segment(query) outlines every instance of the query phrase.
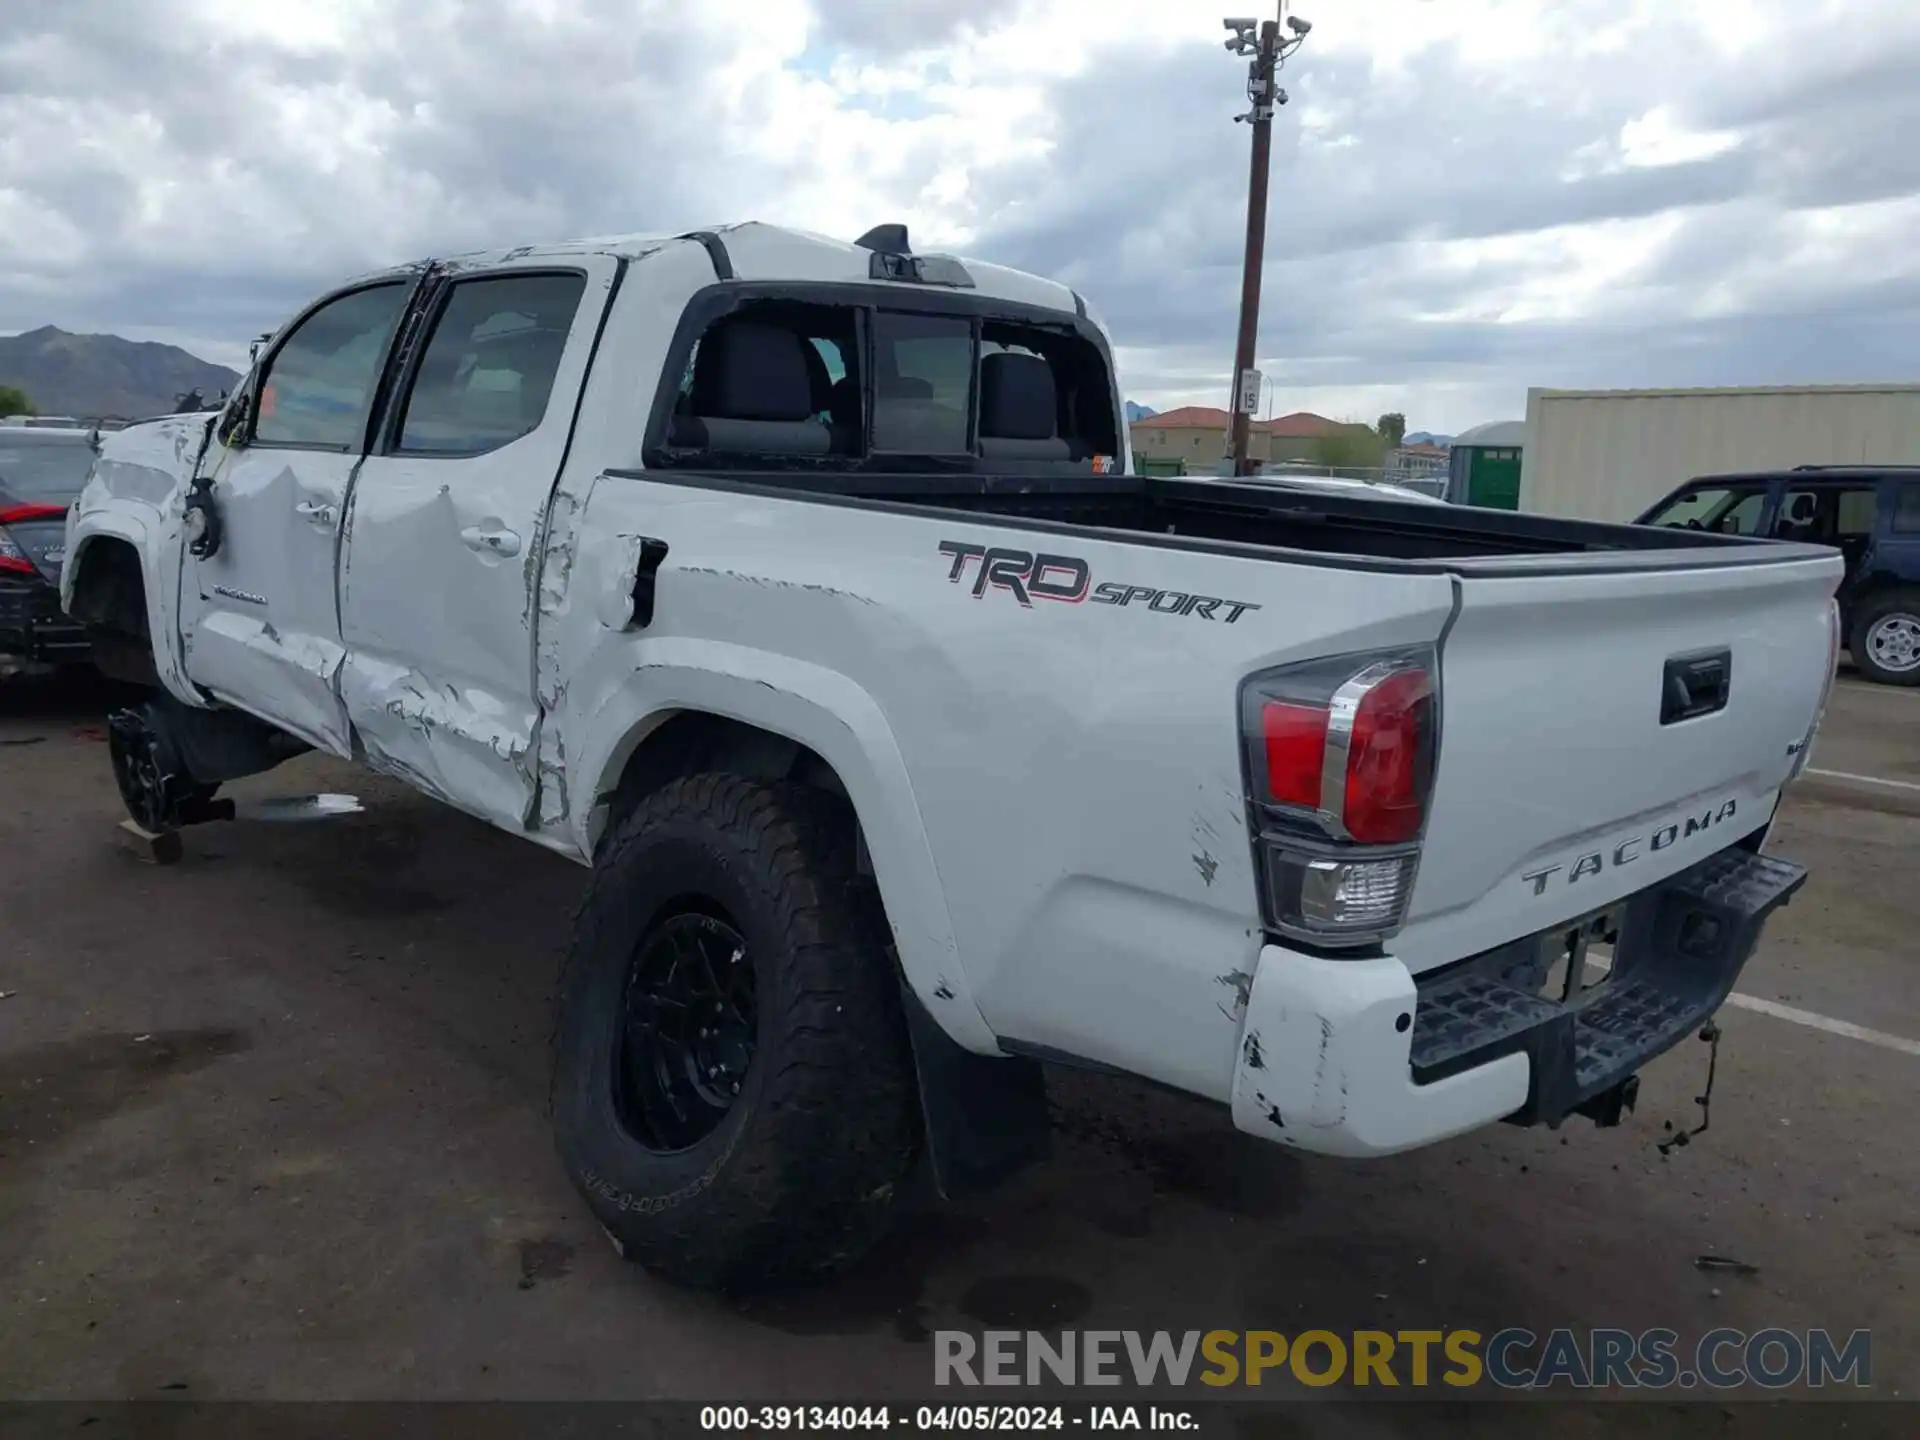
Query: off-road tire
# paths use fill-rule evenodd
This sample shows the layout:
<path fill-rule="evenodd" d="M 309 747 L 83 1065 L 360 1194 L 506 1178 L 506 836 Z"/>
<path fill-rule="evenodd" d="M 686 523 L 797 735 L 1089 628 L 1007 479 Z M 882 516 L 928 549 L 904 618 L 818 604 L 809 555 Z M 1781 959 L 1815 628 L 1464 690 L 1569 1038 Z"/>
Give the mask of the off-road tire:
<path fill-rule="evenodd" d="M 1848 647 L 1853 659 L 1863 676 L 1877 683 L 1898 686 L 1920 686 L 1920 667 L 1906 670 L 1890 670 L 1877 663 L 1867 640 L 1875 626 L 1890 615 L 1901 614 L 1920 620 L 1920 589 L 1903 587 L 1872 596 L 1861 604 L 1855 616 Z"/>
<path fill-rule="evenodd" d="M 685 1286 L 734 1292 L 826 1276 L 864 1255 L 884 1229 L 894 1194 L 918 1155 L 920 1119 L 914 1068 L 885 921 L 875 889 L 856 869 L 855 821 L 847 803 L 824 791 L 708 773 L 671 782 L 623 817 L 601 853 L 575 928 L 558 1000 L 552 1097 L 553 1125 L 562 1163 L 604 1229 L 625 1257 Z M 686 1149 L 664 1152 L 641 1143 L 624 1121 L 615 1095 L 630 966 L 652 927 L 690 903 L 723 911 L 744 939 L 755 982 L 757 1048 L 739 1093 L 716 1128 Z"/>

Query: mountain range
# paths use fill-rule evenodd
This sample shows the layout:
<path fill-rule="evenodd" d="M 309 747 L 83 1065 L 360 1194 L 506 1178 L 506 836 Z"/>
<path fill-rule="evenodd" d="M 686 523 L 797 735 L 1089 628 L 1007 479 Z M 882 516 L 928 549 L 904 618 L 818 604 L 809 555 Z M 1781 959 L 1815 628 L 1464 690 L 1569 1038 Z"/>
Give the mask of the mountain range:
<path fill-rule="evenodd" d="M 108 334 L 77 335 L 50 325 L 14 336 L 0 336 L 0 387 L 16 387 L 26 394 L 40 414 L 73 416 L 81 419 L 138 418 L 168 413 L 182 394 L 197 389 L 208 401 L 231 389 L 242 378 L 237 371 L 205 361 L 178 347 L 154 342 L 136 342 Z M 1152 407 L 1126 400 L 1125 417 L 1129 425 L 1157 413 Z"/>
<path fill-rule="evenodd" d="M 242 377 L 234 370 L 208 362 L 176 346 L 152 342 L 137 342 L 106 334 L 75 335 L 50 325 L 14 336 L 0 336 L 0 387 L 15 387 L 24 392 L 39 413 L 89 419 L 113 418 L 136 419 L 170 412 L 178 396 L 197 388 L 209 401 L 231 388 Z"/>

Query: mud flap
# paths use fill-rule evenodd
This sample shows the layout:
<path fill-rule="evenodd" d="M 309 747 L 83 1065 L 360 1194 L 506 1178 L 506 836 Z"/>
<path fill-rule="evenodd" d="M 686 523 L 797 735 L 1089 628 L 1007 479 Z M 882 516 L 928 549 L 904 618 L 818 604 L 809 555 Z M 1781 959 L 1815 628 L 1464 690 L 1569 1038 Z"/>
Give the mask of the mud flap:
<path fill-rule="evenodd" d="M 1051 1135 L 1042 1067 L 1037 1061 L 1016 1057 L 998 1058 L 979 1055 L 955 1043 L 928 1012 L 912 989 L 903 982 L 901 990 L 916 1066 L 932 1178 L 941 1196 L 950 1200 L 988 1190 L 1028 1165 L 1044 1161 L 1051 1155 Z"/>

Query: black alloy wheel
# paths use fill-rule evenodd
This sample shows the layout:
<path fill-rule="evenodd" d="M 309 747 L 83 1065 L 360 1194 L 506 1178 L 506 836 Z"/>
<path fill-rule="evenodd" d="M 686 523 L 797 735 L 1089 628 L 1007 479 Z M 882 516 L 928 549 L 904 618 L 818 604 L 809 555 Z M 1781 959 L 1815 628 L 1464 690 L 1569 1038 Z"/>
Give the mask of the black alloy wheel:
<path fill-rule="evenodd" d="M 741 1092 L 758 1048 L 754 971 L 744 937 L 727 918 L 697 909 L 681 909 L 661 919 L 642 941 L 628 970 L 623 1027 L 616 1064 L 617 1109 L 634 1141 L 658 1153 L 680 1152 L 698 1143 L 719 1126 Z"/>
<path fill-rule="evenodd" d="M 679 1283 L 731 1293 L 822 1278 L 852 1264 L 877 1240 L 920 1153 L 921 1115 L 917 1078 L 887 917 L 872 878 L 861 871 L 858 822 L 846 798 L 816 788 L 711 772 L 677 778 L 633 803 L 603 842 L 562 973 L 554 1038 L 553 1127 L 560 1158 L 591 1212 L 626 1258 Z"/>

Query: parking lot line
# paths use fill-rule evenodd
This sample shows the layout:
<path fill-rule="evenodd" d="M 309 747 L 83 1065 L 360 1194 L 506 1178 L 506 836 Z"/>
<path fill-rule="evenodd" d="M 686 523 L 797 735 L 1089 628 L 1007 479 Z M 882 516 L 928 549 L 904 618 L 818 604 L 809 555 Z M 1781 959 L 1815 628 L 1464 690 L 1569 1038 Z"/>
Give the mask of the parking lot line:
<path fill-rule="evenodd" d="M 1920 1042 L 1743 993 L 1733 992 L 1727 996 L 1726 1004 L 1847 1038 L 1852 1038 L 1910 1055 L 1920 1056 Z M 1588 963 L 1599 970 L 1611 971 L 1611 961 L 1601 957 L 1590 957 Z"/>
<path fill-rule="evenodd" d="M 1815 768 L 1809 768 L 1805 773 L 1809 775 L 1909 791 L 1920 792 L 1920 783 L 1909 782 Z"/>
<path fill-rule="evenodd" d="M 1885 685 L 1849 676 L 1841 676 L 1838 682 L 1839 687 L 1860 693 L 1911 698 L 1920 698 L 1920 689 L 1906 687 Z"/>
<path fill-rule="evenodd" d="M 1909 1055 L 1920 1056 L 1920 1041 L 1908 1039 L 1764 999 L 1736 992 L 1728 996 L 1727 1004 L 1845 1037 L 1859 1040 Z"/>

